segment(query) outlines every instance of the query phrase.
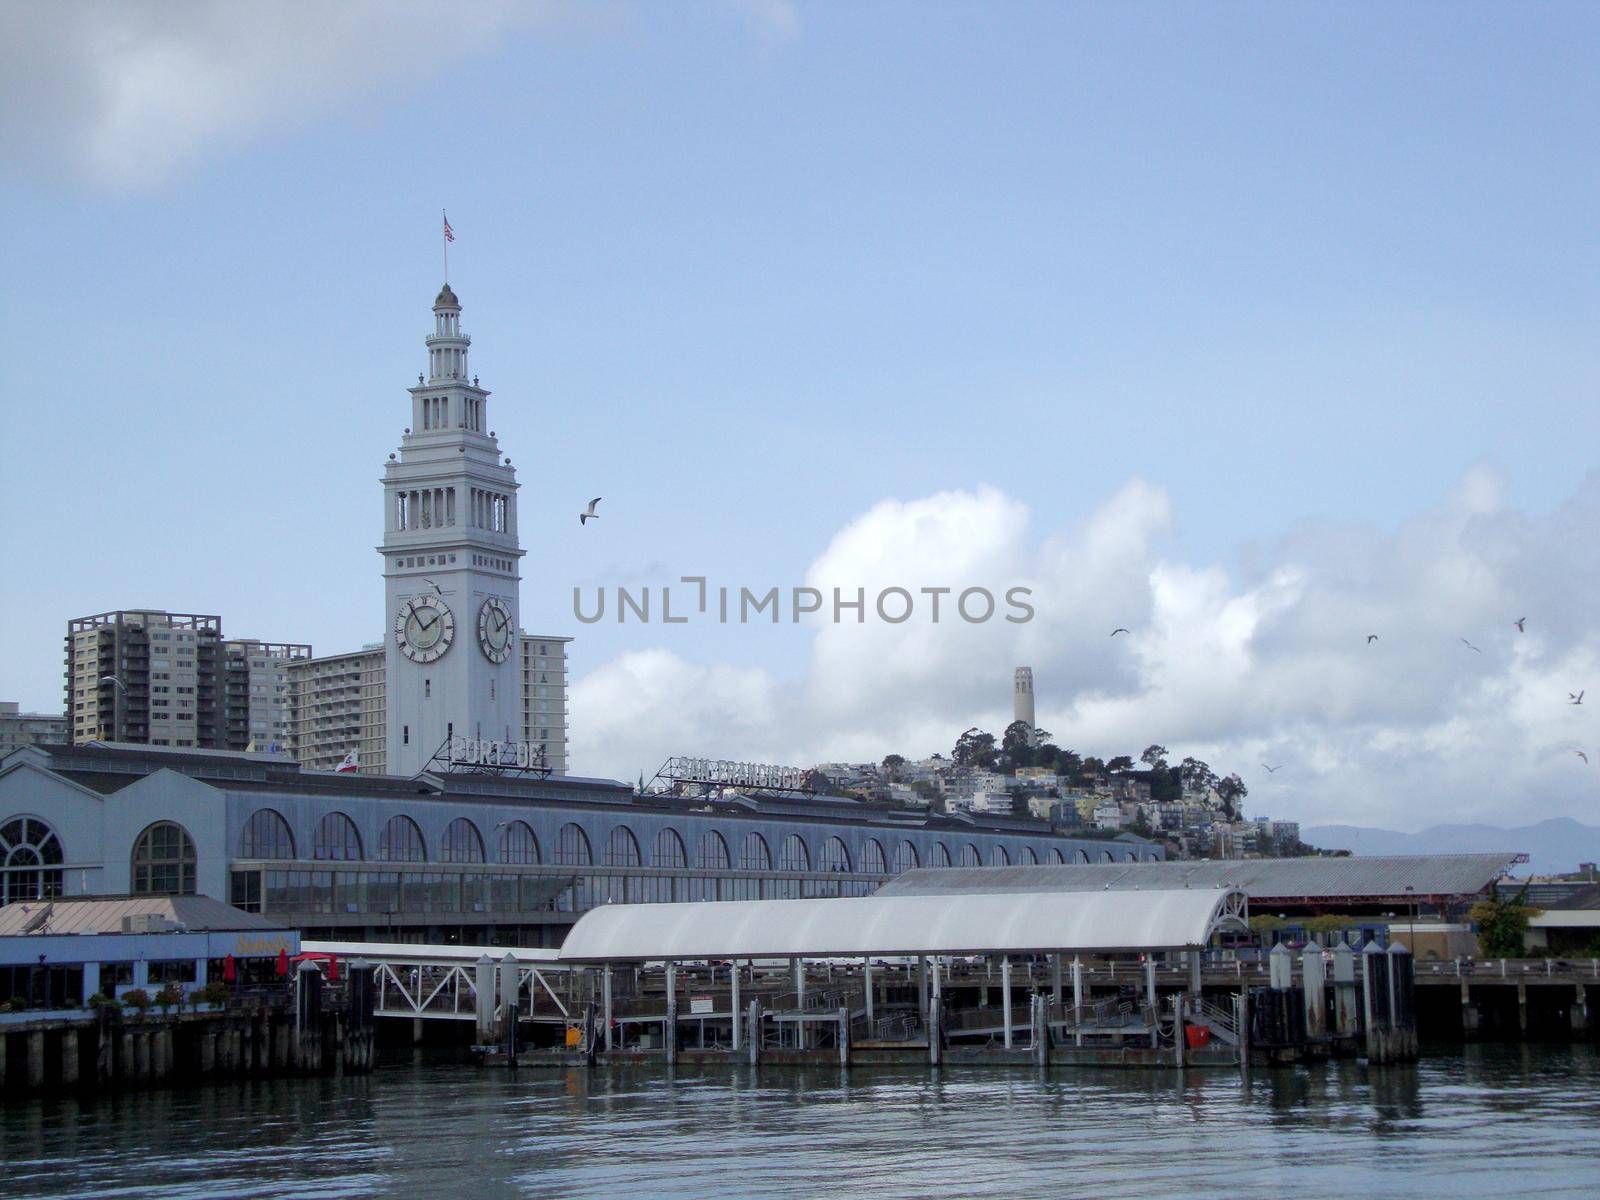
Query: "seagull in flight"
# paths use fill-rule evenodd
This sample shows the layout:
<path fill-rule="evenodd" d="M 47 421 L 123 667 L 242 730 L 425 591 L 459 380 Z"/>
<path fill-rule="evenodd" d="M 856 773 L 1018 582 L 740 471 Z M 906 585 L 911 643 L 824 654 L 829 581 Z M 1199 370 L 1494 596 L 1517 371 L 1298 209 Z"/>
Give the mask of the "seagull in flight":
<path fill-rule="evenodd" d="M 1583 760 L 1586 765 L 1589 763 L 1589 759 L 1586 753 L 1581 750 L 1575 750 L 1574 752 Z"/>
<path fill-rule="evenodd" d="M 1580 690 L 1577 694 L 1569 693 L 1569 703 L 1575 705 L 1581 705 L 1585 694 L 1585 690 Z"/>
<path fill-rule="evenodd" d="M 437 593 L 442 596 L 442 591 L 435 581 L 427 577 L 422 577 L 422 581 L 430 587 Z"/>
<path fill-rule="evenodd" d="M 580 525 L 586 524 L 588 519 L 598 519 L 599 515 L 596 510 L 597 505 L 601 502 L 602 497 L 594 497 L 589 503 L 587 510 L 579 515 Z"/>
<path fill-rule="evenodd" d="M 1126 634 L 1130 631 L 1124 627 L 1118 627 L 1111 632 L 1110 636 L 1114 637 L 1120 634 Z"/>
<path fill-rule="evenodd" d="M 1366 636 L 1366 643 L 1370 645 L 1374 641 L 1378 640 L 1379 635 L 1375 634 L 1370 634 Z"/>
<path fill-rule="evenodd" d="M 1481 649 L 1477 647 L 1465 638 L 1461 637 L 1459 640 L 1470 649 L 1478 653 L 1482 653 Z"/>
<path fill-rule="evenodd" d="M 99 682 L 104 683 L 108 682 L 114 685 L 126 695 L 127 689 L 125 684 L 117 675 L 107 675 L 100 677 Z"/>
<path fill-rule="evenodd" d="M 1516 620 L 1514 624 L 1519 632 L 1525 632 L 1525 624 L 1526 618 L 1524 617 Z"/>
<path fill-rule="evenodd" d="M 1271 766 L 1262 762 L 1262 767 L 1270 773 L 1274 773 L 1281 768 L 1281 764 L 1278 766 Z"/>

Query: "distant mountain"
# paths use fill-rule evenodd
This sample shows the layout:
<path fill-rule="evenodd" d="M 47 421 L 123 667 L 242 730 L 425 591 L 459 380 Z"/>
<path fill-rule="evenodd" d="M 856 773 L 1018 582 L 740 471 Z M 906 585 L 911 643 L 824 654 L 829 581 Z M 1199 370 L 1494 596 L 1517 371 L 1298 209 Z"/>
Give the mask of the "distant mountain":
<path fill-rule="evenodd" d="M 1323 849 L 1348 849 L 1354 854 L 1364 856 L 1510 851 L 1528 853 L 1531 863 L 1514 868 L 1516 874 L 1573 872 L 1581 862 L 1600 862 L 1600 827 L 1586 825 L 1569 818 L 1556 818 L 1529 825 L 1508 828 L 1483 824 L 1436 825 L 1415 833 L 1341 825 L 1302 827 L 1301 839 Z"/>

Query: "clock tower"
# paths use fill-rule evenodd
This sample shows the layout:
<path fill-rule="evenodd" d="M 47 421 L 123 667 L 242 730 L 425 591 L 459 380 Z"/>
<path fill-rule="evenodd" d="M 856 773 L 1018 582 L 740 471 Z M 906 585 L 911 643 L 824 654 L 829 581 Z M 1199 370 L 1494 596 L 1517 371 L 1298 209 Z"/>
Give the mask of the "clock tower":
<path fill-rule="evenodd" d="M 522 735 L 517 637 L 519 568 L 515 474 L 486 425 L 488 393 L 468 371 L 469 338 L 460 328 L 460 302 L 447 282 L 433 304 L 434 330 L 427 338 L 428 369 L 411 391 L 412 422 L 385 468 L 383 557 L 386 592 L 386 768 L 389 774 L 410 775 L 420 772 L 451 735 L 513 741 Z"/>

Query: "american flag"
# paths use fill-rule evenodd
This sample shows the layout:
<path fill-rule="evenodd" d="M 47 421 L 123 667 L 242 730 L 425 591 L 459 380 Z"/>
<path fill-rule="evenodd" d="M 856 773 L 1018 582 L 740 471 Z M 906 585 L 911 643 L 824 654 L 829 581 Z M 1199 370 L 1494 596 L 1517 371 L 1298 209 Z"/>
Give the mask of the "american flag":
<path fill-rule="evenodd" d="M 454 242 L 454 236 L 453 231 L 446 215 L 443 224 L 443 230 L 444 236 L 447 242 Z"/>

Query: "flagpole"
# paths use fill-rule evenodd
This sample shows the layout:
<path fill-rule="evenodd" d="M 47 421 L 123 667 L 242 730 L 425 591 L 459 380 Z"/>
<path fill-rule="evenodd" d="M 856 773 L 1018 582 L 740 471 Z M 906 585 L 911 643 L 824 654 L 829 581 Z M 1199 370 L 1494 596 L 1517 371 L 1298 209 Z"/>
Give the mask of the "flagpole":
<path fill-rule="evenodd" d="M 441 229 L 441 237 L 443 249 L 444 271 L 444 282 L 448 285 L 448 237 L 444 234 L 443 230 L 448 227 L 447 213 L 443 209 L 441 210 L 443 222 Z"/>

